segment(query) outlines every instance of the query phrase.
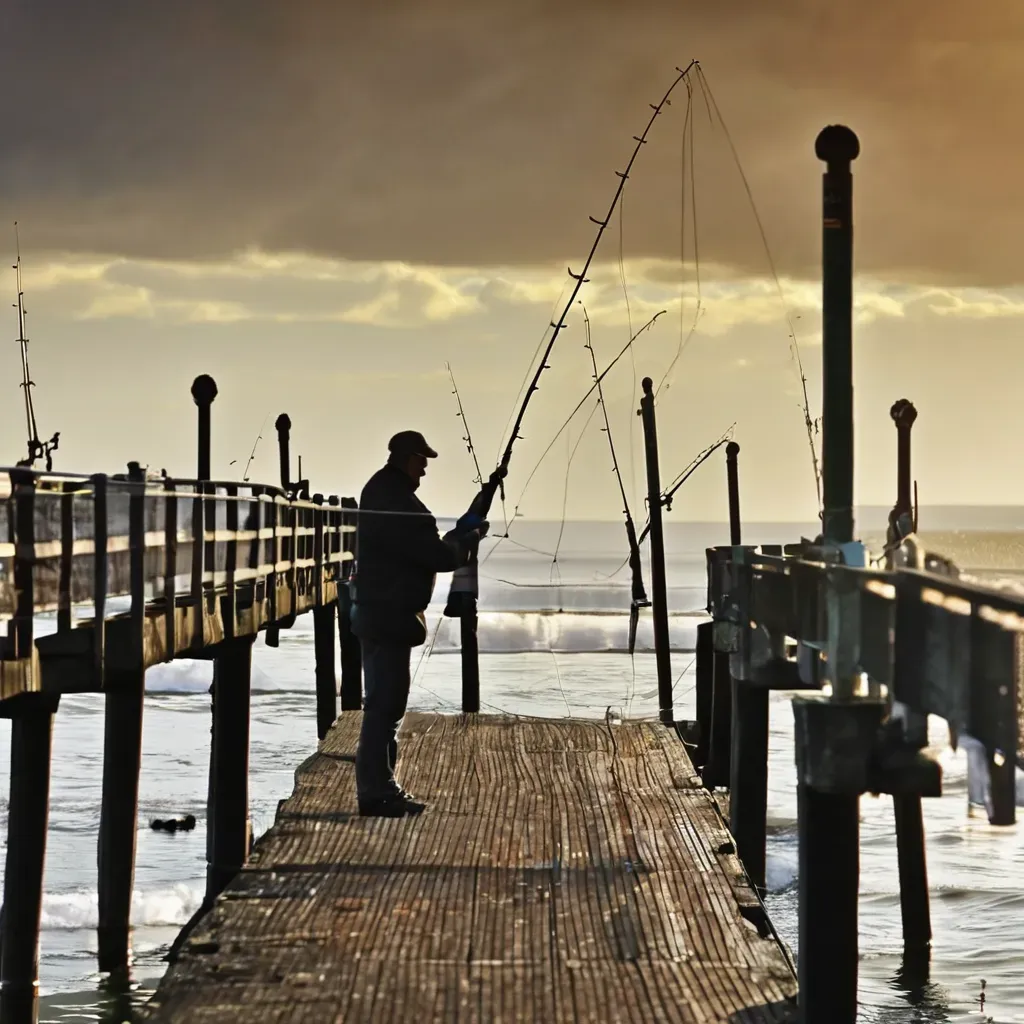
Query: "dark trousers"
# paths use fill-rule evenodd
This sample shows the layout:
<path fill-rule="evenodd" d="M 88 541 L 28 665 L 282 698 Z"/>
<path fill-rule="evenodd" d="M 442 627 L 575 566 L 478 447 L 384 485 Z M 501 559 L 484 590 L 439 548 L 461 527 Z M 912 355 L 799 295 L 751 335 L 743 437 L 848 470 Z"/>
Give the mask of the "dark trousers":
<path fill-rule="evenodd" d="M 363 638 L 361 642 L 364 685 L 365 691 L 361 731 L 356 756 L 356 781 L 359 800 L 372 800 L 399 794 L 400 790 L 394 775 L 398 754 L 397 733 L 406 710 L 410 686 L 410 646 L 381 644 Z"/>

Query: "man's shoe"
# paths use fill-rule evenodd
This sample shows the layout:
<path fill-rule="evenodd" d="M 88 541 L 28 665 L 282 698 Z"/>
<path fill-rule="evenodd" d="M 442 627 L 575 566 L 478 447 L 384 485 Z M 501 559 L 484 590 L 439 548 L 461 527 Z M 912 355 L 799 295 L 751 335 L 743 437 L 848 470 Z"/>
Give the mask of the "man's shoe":
<path fill-rule="evenodd" d="M 396 795 L 372 800 L 359 800 L 359 812 L 360 816 L 391 818 L 398 818 L 418 815 L 426 809 L 426 805 L 407 798 L 403 795 Z"/>

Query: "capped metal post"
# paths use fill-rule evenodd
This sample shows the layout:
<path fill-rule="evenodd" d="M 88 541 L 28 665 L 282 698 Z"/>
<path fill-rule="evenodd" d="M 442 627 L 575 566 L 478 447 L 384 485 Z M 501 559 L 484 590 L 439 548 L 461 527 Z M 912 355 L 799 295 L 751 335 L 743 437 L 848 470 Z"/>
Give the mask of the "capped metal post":
<path fill-rule="evenodd" d="M 852 183 L 851 163 L 860 154 L 859 140 L 853 131 L 843 125 L 831 125 L 822 130 L 815 143 L 816 156 L 827 164 L 823 182 L 823 407 L 822 417 L 824 533 L 825 540 L 842 544 L 853 540 L 853 482 L 854 448 L 852 363 L 852 282 L 853 266 Z"/>
<path fill-rule="evenodd" d="M 278 434 L 281 486 L 286 492 L 290 486 L 290 432 L 291 424 L 290 417 L 283 412 L 274 423 Z"/>
<path fill-rule="evenodd" d="M 740 445 L 732 440 L 726 447 L 730 532 L 730 543 L 734 546 L 741 545 L 741 527 L 739 497 L 738 465 L 738 455 L 740 451 Z"/>
<path fill-rule="evenodd" d="M 198 435 L 197 480 L 209 480 L 211 476 L 211 428 L 210 409 L 218 393 L 217 385 L 211 376 L 203 374 L 194 379 L 191 389 L 191 393 L 198 409 Z"/>
<path fill-rule="evenodd" d="M 897 500 L 895 512 L 899 515 L 913 515 L 911 456 L 911 431 L 918 414 L 913 404 L 908 399 L 899 399 L 889 410 L 897 430 L 898 440 Z"/>
<path fill-rule="evenodd" d="M 834 693 L 829 700 L 817 695 L 793 699 L 798 787 L 799 881 L 799 995 L 801 1019 L 807 1023 L 854 1024 L 857 1013 L 858 955 L 859 799 L 866 786 L 866 760 L 881 713 L 878 703 L 854 698 L 855 654 L 848 631 L 854 623 L 846 621 L 847 604 L 840 579 L 829 583 L 829 672 Z M 818 134 L 814 152 L 826 165 L 823 181 L 823 534 L 827 549 L 853 541 L 852 239 L 852 162 L 859 154 L 859 140 L 848 127 L 833 124 Z"/>
<path fill-rule="evenodd" d="M 640 411 L 644 430 L 650 526 L 651 592 L 654 637 L 658 683 L 660 718 L 664 724 L 673 724 L 673 702 L 667 606 L 667 592 L 659 460 L 652 379 L 646 376 L 642 382 L 643 394 Z"/>

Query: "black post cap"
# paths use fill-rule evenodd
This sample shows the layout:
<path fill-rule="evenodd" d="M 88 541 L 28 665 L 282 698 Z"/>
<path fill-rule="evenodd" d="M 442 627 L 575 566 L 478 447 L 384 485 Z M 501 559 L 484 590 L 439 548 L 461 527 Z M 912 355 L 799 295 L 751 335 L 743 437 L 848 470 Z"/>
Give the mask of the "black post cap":
<path fill-rule="evenodd" d="M 740 447 L 738 443 L 734 441 L 730 441 L 726 447 L 726 454 L 728 459 L 735 459 L 738 455 L 740 451 Z"/>
<path fill-rule="evenodd" d="M 191 394 L 197 406 L 211 406 L 217 395 L 218 391 L 216 383 L 212 377 L 203 373 L 195 378 L 191 387 Z"/>
<path fill-rule="evenodd" d="M 908 399 L 901 399 L 894 403 L 890 410 L 890 414 L 898 429 L 902 427 L 911 427 L 916 420 L 918 414 L 913 404 Z"/>
<path fill-rule="evenodd" d="M 650 395 L 653 390 L 653 380 L 649 377 L 644 377 L 642 381 L 642 389 L 645 395 Z"/>
<path fill-rule="evenodd" d="M 285 413 L 281 413 L 275 422 L 276 429 L 279 434 L 290 431 L 291 423 L 289 416 Z"/>
<path fill-rule="evenodd" d="M 848 164 L 858 157 L 860 150 L 859 140 L 856 134 L 849 128 L 843 125 L 829 125 L 820 132 L 815 142 L 815 153 L 819 159 L 826 162 L 830 169 Z"/>

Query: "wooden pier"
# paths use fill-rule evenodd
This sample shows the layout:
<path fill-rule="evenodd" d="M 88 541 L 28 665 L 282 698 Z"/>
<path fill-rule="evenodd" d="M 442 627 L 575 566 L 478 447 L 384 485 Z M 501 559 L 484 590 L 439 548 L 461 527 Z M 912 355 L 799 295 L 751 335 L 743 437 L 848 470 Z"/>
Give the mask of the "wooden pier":
<path fill-rule="evenodd" d="M 150 1024 L 250 1021 L 591 1021 L 780 1022 L 792 1019 L 797 982 L 781 947 L 769 936 L 761 907 L 736 857 L 731 837 L 673 729 L 657 723 L 560 721 L 482 716 L 409 715 L 403 725 L 402 782 L 431 805 L 416 819 L 382 820 L 356 817 L 353 760 L 361 715 L 348 711 L 297 773 L 294 795 L 280 805 L 275 826 L 256 844 L 249 861 L 192 931 L 143 1016 Z"/>

